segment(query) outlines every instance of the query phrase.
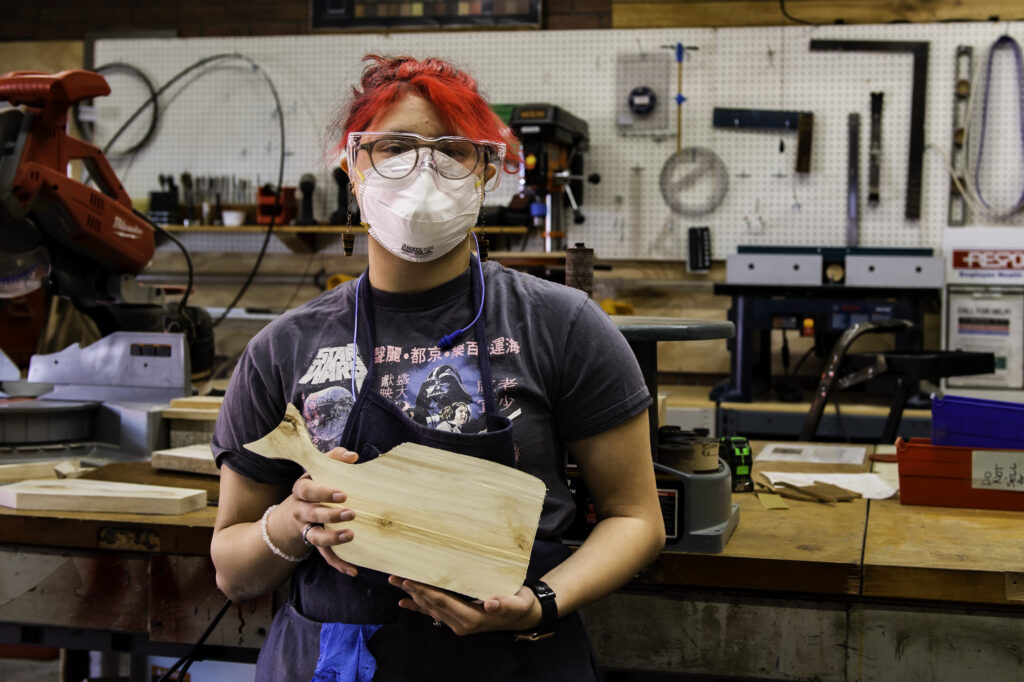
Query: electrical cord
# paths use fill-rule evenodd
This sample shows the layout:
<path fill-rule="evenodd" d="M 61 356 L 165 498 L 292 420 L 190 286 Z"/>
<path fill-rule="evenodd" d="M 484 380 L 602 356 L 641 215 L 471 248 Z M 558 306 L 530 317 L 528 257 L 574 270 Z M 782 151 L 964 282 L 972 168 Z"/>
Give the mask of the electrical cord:
<path fill-rule="evenodd" d="M 795 17 L 789 14 L 786 8 L 785 4 L 785 0 L 779 0 L 780 11 L 784 17 L 795 23 L 806 25 L 818 25 L 816 23 L 801 19 Z"/>
<path fill-rule="evenodd" d="M 776 388 L 781 400 L 786 401 L 788 396 L 794 401 L 798 399 L 800 394 L 800 390 L 796 383 L 796 376 L 801 366 L 815 349 L 814 344 L 803 353 L 794 366 L 790 370 L 790 352 L 786 330 L 781 330 L 783 342 L 781 356 L 783 375 L 781 380 Z"/>
<path fill-rule="evenodd" d="M 158 94 L 152 81 L 142 70 L 135 66 L 124 62 L 112 62 L 92 69 L 98 73 L 113 71 L 127 71 L 142 81 L 149 93 L 149 97 L 143 105 L 141 110 L 152 104 L 152 111 L 148 128 L 142 138 L 136 143 L 123 151 L 116 152 L 116 156 L 131 156 L 147 146 L 154 137 L 160 117 L 160 110 Z M 82 138 L 88 142 L 93 143 L 94 132 L 81 118 L 79 108 L 81 103 L 76 103 L 72 108 L 72 115 Z M 114 156 L 114 152 L 104 152 Z M 108 149 L 112 145 L 107 145 Z"/>
<path fill-rule="evenodd" d="M 173 242 L 181 251 L 185 258 L 187 266 L 187 282 L 184 294 L 178 305 L 179 313 L 192 324 L 191 318 L 187 314 L 186 310 L 187 302 L 192 290 L 194 282 L 194 266 L 190 255 L 187 249 L 179 239 L 175 235 L 153 221 L 143 213 L 133 208 L 133 213 L 137 216 L 142 219 L 156 231 Z"/>
<path fill-rule="evenodd" d="M 840 407 L 837 397 L 833 394 L 832 399 L 836 414 L 836 420 L 838 429 L 844 442 L 848 443 L 852 442 L 846 428 L 841 414 Z"/>
<path fill-rule="evenodd" d="M 157 682 L 167 682 L 171 680 L 184 680 L 186 674 L 194 661 L 201 647 L 225 614 L 228 609 L 232 604 L 231 600 L 227 600 L 218 613 L 216 614 L 200 637 L 187 653 L 179 659 L 159 678 Z M 180 667 L 180 672 L 177 672 Z"/>
<path fill-rule="evenodd" d="M 795 379 L 798 372 L 802 365 L 807 359 L 814 351 L 815 347 L 812 345 L 798 360 L 792 371 L 789 376 L 790 381 L 791 380 Z"/>
<path fill-rule="evenodd" d="M 308 258 L 303 272 L 292 294 L 287 302 L 283 307 L 283 311 L 287 312 L 290 308 L 297 297 L 303 286 L 310 269 L 315 256 L 315 254 L 311 253 Z"/>
<path fill-rule="evenodd" d="M 214 62 L 231 59 L 239 59 L 249 64 L 263 76 L 270 86 L 275 96 L 275 101 L 278 106 L 279 113 L 283 112 L 280 106 L 280 101 L 277 95 L 277 91 L 269 77 L 259 64 L 252 59 L 239 53 L 221 53 L 198 60 L 184 69 L 180 71 L 152 94 L 150 99 L 145 102 L 127 119 L 106 144 L 103 148 L 103 153 L 107 154 L 117 140 L 149 105 L 151 100 L 156 99 L 174 84 L 193 71 Z"/>
<path fill-rule="evenodd" d="M 167 89 L 190 73 L 215 62 L 227 60 L 241 60 L 250 65 L 266 82 L 273 96 L 278 117 L 280 142 L 278 177 L 274 205 L 264 239 L 253 266 L 238 293 L 212 324 L 215 329 L 237 304 L 252 283 L 266 253 L 276 220 L 276 216 L 281 213 L 281 204 L 286 141 L 284 123 L 284 114 L 277 88 L 267 72 L 254 60 L 240 53 L 222 53 L 198 60 L 178 73 L 152 94 L 150 99 L 143 103 L 114 134 L 102 150 L 106 154 L 115 142 L 149 105 L 151 101 L 156 105 L 157 100 Z"/>

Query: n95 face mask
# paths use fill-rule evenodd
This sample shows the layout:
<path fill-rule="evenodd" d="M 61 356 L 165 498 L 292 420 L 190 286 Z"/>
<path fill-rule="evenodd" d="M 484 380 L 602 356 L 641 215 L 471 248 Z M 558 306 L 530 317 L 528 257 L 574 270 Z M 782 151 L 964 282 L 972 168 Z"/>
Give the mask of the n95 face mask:
<path fill-rule="evenodd" d="M 436 154 L 432 162 L 429 155 L 424 155 L 418 167 L 399 180 L 385 178 L 375 167 L 365 170 L 358 189 L 362 218 L 369 226 L 369 233 L 379 244 L 398 257 L 411 262 L 429 262 L 444 256 L 464 240 L 469 229 L 475 224 L 483 198 L 483 181 L 474 173 L 457 180 L 445 178 L 433 165 L 451 164 L 448 175 L 457 175 L 465 170 L 454 160 L 442 154 Z M 381 172 L 388 173 L 388 166 L 403 167 L 415 162 L 417 151 L 411 150 L 379 164 Z"/>

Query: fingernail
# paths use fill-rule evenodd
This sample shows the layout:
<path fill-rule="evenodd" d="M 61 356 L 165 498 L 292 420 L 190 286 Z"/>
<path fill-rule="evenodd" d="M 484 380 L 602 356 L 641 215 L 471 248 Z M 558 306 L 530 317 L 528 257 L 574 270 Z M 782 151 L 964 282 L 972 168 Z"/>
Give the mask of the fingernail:
<path fill-rule="evenodd" d="M 350 510 L 341 513 L 339 517 L 341 521 L 352 521 L 355 517 L 355 513 Z"/>
<path fill-rule="evenodd" d="M 332 493 L 332 501 L 337 502 L 344 502 L 346 498 L 345 494 L 340 492 Z"/>
<path fill-rule="evenodd" d="M 352 535 L 351 531 L 343 530 L 338 533 L 338 539 L 341 541 L 346 541 L 351 539 Z"/>

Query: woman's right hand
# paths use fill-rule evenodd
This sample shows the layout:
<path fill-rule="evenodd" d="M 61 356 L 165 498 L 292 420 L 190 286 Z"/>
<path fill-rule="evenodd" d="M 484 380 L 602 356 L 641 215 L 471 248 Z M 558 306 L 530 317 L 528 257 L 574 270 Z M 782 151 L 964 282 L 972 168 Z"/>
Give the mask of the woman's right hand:
<path fill-rule="evenodd" d="M 356 566 L 342 560 L 331 550 L 332 546 L 349 542 L 353 539 L 353 531 L 348 528 L 329 530 L 323 526 L 327 523 L 335 524 L 350 521 L 355 518 L 355 512 L 344 507 L 327 506 L 322 503 L 343 503 L 348 498 L 344 492 L 318 484 L 306 473 L 293 484 L 292 497 L 295 503 L 292 507 L 292 515 L 304 530 L 309 527 L 305 534 L 306 541 L 318 550 L 328 564 L 349 576 L 355 576 L 357 572 Z M 354 465 L 358 458 L 358 453 L 338 447 L 324 454 L 333 459 Z"/>

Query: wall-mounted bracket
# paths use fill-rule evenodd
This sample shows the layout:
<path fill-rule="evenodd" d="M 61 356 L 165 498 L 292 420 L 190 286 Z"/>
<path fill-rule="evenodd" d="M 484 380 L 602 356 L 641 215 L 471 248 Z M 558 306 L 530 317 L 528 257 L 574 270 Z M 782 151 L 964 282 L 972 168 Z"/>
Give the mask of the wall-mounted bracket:
<path fill-rule="evenodd" d="M 715 108 L 713 112 L 713 127 L 726 128 L 795 131 L 798 135 L 796 158 L 796 173 L 808 173 L 810 169 L 813 132 L 813 113 L 806 112 L 726 108 Z"/>

